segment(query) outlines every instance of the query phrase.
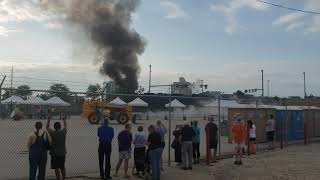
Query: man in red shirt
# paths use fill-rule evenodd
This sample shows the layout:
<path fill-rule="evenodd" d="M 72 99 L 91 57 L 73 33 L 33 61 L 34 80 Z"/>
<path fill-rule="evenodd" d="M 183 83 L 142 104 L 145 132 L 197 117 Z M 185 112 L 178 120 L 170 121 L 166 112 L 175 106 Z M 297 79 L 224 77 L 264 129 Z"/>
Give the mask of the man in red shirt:
<path fill-rule="evenodd" d="M 245 124 L 246 123 L 242 122 L 242 118 L 241 118 L 240 114 L 237 114 L 232 124 L 232 129 L 231 127 L 232 132 L 233 142 L 234 142 L 236 146 L 235 147 L 235 152 L 236 160 L 233 164 L 242 165 L 242 149 L 244 146 L 246 134 L 246 129 Z"/>

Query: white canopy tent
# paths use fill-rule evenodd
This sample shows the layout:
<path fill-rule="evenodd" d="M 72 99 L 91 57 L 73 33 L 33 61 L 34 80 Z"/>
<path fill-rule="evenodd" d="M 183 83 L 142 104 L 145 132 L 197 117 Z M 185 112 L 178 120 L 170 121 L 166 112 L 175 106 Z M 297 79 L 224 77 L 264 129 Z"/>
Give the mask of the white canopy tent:
<path fill-rule="evenodd" d="M 24 101 L 21 97 L 13 95 L 13 96 L 10 97 L 0 102 L 3 104 L 12 104 L 10 103 L 17 104 L 23 104 Z"/>
<path fill-rule="evenodd" d="M 185 105 L 178 100 L 176 99 L 175 98 L 172 102 L 171 100 L 171 105 L 170 104 L 170 103 L 166 104 L 165 107 L 168 108 L 171 106 L 171 107 L 174 108 L 186 108 L 186 105 Z"/>
<path fill-rule="evenodd" d="M 220 100 L 220 107 L 223 108 L 254 108 L 255 106 L 256 105 L 250 104 L 241 104 L 234 100 Z M 205 106 L 207 107 L 214 107 L 218 108 L 219 104 L 218 100 L 216 100 L 212 102 L 209 104 Z"/>
<path fill-rule="evenodd" d="M 29 105 L 45 105 L 48 103 L 39 97 L 33 96 L 31 96 L 31 97 L 27 99 L 27 100 L 22 103 L 22 104 Z"/>
<path fill-rule="evenodd" d="M 70 104 L 64 101 L 60 98 L 55 96 L 56 97 L 53 97 L 51 98 L 46 101 L 46 105 L 57 106 L 70 106 Z"/>
<path fill-rule="evenodd" d="M 135 107 L 148 107 L 148 103 L 147 103 L 138 97 L 137 98 L 130 102 L 128 104 Z"/>
<path fill-rule="evenodd" d="M 123 105 L 127 104 L 127 103 L 123 101 L 123 100 L 118 97 L 109 102 L 109 104 L 114 105 Z"/>

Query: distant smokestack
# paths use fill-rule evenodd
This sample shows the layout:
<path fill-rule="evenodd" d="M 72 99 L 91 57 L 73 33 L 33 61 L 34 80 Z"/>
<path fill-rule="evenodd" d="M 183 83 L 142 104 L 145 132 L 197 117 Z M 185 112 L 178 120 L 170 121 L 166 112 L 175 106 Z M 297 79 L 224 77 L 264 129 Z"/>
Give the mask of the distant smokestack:
<path fill-rule="evenodd" d="M 138 55 L 141 55 L 144 51 L 145 47 L 145 43 L 141 36 L 136 31 L 130 27 L 132 15 L 135 11 L 141 0 L 40 0 L 43 7 L 56 12 L 66 17 L 67 21 L 80 26 L 86 31 L 88 36 L 97 47 L 99 53 L 99 57 L 103 57 L 103 63 L 100 72 L 114 80 L 121 88 L 131 93 L 138 89 L 138 77 L 140 73 L 140 66 L 138 60 Z"/>

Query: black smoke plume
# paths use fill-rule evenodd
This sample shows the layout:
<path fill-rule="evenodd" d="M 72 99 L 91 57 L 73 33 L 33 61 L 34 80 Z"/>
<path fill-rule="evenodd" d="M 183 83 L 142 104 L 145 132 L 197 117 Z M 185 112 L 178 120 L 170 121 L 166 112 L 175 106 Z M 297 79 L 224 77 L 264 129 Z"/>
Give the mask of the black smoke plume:
<path fill-rule="evenodd" d="M 140 73 L 140 66 L 138 60 L 138 56 L 144 52 L 145 47 L 145 43 L 143 39 L 135 30 L 130 27 L 132 16 L 140 2 L 140 0 L 42 0 L 41 3 L 43 7 L 49 10 L 52 10 L 62 15 L 71 24 L 78 25 L 85 30 L 88 36 L 97 47 L 99 52 L 98 57 L 102 57 L 103 62 L 99 72 L 106 75 L 116 82 L 121 88 L 127 92 L 133 92 L 138 89 L 138 77 Z"/>

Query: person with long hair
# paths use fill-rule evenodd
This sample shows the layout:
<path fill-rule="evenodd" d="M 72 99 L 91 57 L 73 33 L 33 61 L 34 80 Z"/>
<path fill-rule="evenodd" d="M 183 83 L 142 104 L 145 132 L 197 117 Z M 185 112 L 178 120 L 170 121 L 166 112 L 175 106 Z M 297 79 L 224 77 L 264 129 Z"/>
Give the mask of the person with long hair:
<path fill-rule="evenodd" d="M 161 136 L 157 131 L 156 133 L 156 128 L 152 125 L 150 125 L 148 129 L 149 130 L 149 134 L 147 142 L 148 144 L 148 148 L 151 166 L 152 172 L 152 180 L 160 180 L 161 170 L 161 157 L 163 150 L 163 146 Z"/>
<path fill-rule="evenodd" d="M 249 148 L 251 153 L 255 153 L 255 149 L 256 133 L 256 127 L 254 123 L 250 120 L 248 121 L 249 135 Z"/>
<path fill-rule="evenodd" d="M 30 134 L 28 140 L 29 160 L 29 180 L 44 180 L 45 178 L 46 172 L 47 156 L 47 152 L 50 146 L 51 142 L 51 138 L 49 134 L 46 130 L 43 129 L 43 124 L 40 122 L 36 122 L 35 127 L 35 131 Z M 37 174 L 37 169 L 38 171 L 38 177 Z"/>

